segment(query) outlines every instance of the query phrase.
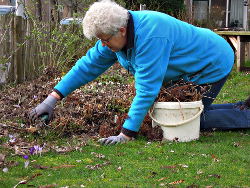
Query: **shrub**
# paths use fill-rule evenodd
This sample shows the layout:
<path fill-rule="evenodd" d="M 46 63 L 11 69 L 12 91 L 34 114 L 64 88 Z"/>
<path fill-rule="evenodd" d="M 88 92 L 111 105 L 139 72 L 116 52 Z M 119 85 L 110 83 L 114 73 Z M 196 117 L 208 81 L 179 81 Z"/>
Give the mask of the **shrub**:
<path fill-rule="evenodd" d="M 144 0 L 129 0 L 127 1 L 126 2 L 126 7 L 129 9 L 139 10 L 139 5 L 141 4 L 145 4 L 147 10 L 151 10 L 158 11 L 170 14 L 170 15 L 177 16 L 181 10 L 182 11 L 185 7 L 184 6 L 184 1 L 182 0 L 150 0 L 152 1 Z"/>

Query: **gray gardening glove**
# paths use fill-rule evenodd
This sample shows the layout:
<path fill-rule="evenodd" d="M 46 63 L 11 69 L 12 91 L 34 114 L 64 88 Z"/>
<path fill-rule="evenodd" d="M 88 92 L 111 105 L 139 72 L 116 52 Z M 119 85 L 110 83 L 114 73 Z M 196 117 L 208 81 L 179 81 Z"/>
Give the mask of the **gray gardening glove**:
<path fill-rule="evenodd" d="M 98 142 L 104 145 L 111 145 L 120 143 L 124 143 L 130 141 L 132 138 L 126 136 L 122 133 L 121 133 L 117 136 L 111 136 L 107 138 L 102 138 L 98 140 Z"/>
<path fill-rule="evenodd" d="M 51 120 L 53 116 L 53 112 L 55 107 L 56 101 L 57 103 L 57 98 L 53 97 L 55 96 L 49 95 L 44 101 L 35 108 L 29 113 L 29 118 L 33 121 L 35 121 L 37 118 L 42 116 L 43 115 L 48 115 L 48 119 L 46 119 L 46 123 L 47 123 Z"/>

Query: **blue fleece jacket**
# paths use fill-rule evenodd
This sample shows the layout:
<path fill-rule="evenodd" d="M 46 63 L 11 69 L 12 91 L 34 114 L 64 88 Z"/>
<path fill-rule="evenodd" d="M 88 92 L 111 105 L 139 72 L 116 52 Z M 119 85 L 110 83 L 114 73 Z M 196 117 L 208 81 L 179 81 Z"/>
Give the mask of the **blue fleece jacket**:
<path fill-rule="evenodd" d="M 232 68 L 234 61 L 234 54 L 229 44 L 221 37 L 210 30 L 196 27 L 187 23 L 174 18 L 166 14 L 152 11 L 129 11 L 132 16 L 134 23 L 134 43 L 132 48 L 127 49 L 127 53 L 120 51 L 115 53 L 106 47 L 103 47 L 101 41 L 97 41 L 94 47 L 89 50 L 86 55 L 77 61 L 75 66 L 71 69 L 55 87 L 65 97 L 74 90 L 87 83 L 93 80 L 111 66 L 114 62 L 118 60 L 120 64 L 134 75 L 135 81 L 136 95 L 133 100 L 128 114 L 129 118 L 125 122 L 123 126 L 126 129 L 137 132 L 145 116 L 158 94 L 163 83 L 171 80 L 175 81 L 182 78 L 186 81 L 192 81 L 198 84 L 213 83 L 228 75 Z"/>

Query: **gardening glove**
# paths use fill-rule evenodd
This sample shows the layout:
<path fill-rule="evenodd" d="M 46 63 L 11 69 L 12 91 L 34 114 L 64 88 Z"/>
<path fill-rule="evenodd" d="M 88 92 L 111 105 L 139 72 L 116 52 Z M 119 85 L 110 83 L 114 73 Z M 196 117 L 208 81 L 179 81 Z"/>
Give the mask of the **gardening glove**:
<path fill-rule="evenodd" d="M 111 136 L 107 138 L 102 138 L 98 140 L 98 142 L 104 145 L 111 145 L 120 143 L 124 143 L 129 141 L 133 139 L 132 138 L 124 135 L 125 134 L 121 133 L 117 136 Z"/>
<path fill-rule="evenodd" d="M 33 121 L 34 121 L 39 117 L 40 117 L 44 115 L 48 115 L 48 117 L 45 121 L 47 122 L 45 123 L 50 123 L 48 122 L 52 119 L 53 115 L 54 108 L 57 101 L 57 98 L 51 95 L 49 95 L 44 101 L 35 108 L 29 113 L 29 118 Z"/>

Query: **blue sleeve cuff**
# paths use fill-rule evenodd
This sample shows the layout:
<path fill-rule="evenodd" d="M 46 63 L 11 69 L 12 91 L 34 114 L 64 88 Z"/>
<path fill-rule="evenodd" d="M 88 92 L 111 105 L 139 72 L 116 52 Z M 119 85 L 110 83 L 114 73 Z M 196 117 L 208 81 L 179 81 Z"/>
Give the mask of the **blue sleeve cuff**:
<path fill-rule="evenodd" d="M 136 137 L 137 137 L 138 132 L 132 131 L 123 127 L 121 131 L 121 132 L 127 136 L 135 138 Z"/>
<path fill-rule="evenodd" d="M 57 93 L 60 97 L 62 99 L 66 96 L 62 96 L 64 95 L 58 90 L 54 88 L 53 91 Z"/>

